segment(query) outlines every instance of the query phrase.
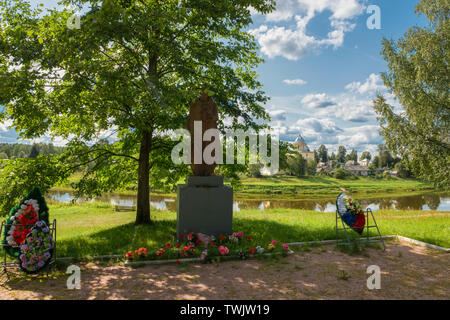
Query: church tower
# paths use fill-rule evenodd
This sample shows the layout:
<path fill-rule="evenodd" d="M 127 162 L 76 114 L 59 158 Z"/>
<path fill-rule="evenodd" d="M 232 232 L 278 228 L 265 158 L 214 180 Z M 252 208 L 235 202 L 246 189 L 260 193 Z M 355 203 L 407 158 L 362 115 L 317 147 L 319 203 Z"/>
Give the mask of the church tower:
<path fill-rule="evenodd" d="M 293 144 L 297 152 L 301 154 L 303 158 L 305 158 L 307 161 L 315 159 L 314 158 L 314 152 L 311 152 L 311 151 L 306 143 L 306 142 L 301 135 L 300 133 Z"/>

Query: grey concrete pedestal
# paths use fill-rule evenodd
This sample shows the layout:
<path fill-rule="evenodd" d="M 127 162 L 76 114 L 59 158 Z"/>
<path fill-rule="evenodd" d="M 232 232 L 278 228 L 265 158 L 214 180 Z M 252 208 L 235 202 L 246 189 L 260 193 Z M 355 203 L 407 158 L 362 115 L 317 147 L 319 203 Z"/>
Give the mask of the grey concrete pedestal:
<path fill-rule="evenodd" d="M 220 234 L 227 235 L 232 233 L 233 197 L 233 188 L 223 185 L 223 177 L 219 176 L 204 177 L 196 176 L 190 176 L 187 180 L 187 184 L 178 186 L 177 197 L 177 236 L 190 232 L 201 233 L 217 236 Z"/>

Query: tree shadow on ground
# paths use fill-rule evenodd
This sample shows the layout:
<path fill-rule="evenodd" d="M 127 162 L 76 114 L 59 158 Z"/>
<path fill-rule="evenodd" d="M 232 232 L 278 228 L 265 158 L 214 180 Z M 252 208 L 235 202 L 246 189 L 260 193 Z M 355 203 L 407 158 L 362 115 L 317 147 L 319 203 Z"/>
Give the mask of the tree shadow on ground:
<path fill-rule="evenodd" d="M 149 266 L 133 269 L 122 266 L 82 265 L 82 275 L 81 290 L 68 290 L 66 286 L 67 275 L 41 281 L 14 280 L 8 284 L 12 291 L 0 290 L 0 298 L 71 299 L 259 299 L 412 299 L 447 299 L 450 294 L 450 283 L 446 273 L 450 257 L 446 254 L 430 252 L 422 248 L 391 242 L 386 251 L 368 249 L 365 255 L 352 256 L 337 250 L 332 246 L 313 247 L 310 252 L 301 251 L 285 258 L 261 260 L 232 261 L 215 264 Z M 368 275 L 365 271 L 369 265 L 378 265 L 381 269 L 381 290 L 370 290 L 366 287 Z"/>

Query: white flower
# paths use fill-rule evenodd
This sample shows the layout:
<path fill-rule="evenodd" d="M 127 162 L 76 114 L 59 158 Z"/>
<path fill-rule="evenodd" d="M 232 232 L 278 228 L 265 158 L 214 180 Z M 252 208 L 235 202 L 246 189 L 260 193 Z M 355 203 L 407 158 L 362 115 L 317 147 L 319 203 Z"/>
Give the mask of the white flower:
<path fill-rule="evenodd" d="M 25 210 L 27 207 L 27 205 L 23 204 L 19 207 L 23 210 Z M 25 202 L 26 204 L 26 201 Z"/>

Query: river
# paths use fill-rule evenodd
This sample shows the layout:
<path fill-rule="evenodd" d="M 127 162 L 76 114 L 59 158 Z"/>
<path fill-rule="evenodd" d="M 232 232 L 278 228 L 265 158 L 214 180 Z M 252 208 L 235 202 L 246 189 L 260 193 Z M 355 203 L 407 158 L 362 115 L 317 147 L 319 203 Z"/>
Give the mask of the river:
<path fill-rule="evenodd" d="M 439 194 L 427 193 L 419 194 L 378 198 L 356 198 L 364 208 L 370 208 L 374 211 L 382 209 L 437 211 L 450 211 L 450 193 Z M 233 211 L 239 211 L 245 209 L 257 209 L 262 210 L 280 208 L 312 210 L 323 212 L 335 212 L 335 200 L 317 200 L 235 200 L 233 204 Z M 109 194 L 89 201 L 100 201 L 122 206 L 132 206 L 136 205 L 136 195 L 113 194 Z M 151 207 L 161 210 L 176 211 L 176 199 L 163 196 L 151 195 Z M 75 198 L 71 192 L 52 191 L 48 193 L 47 197 L 60 202 L 69 202 Z M 83 199 L 76 200 L 82 202 L 87 201 Z"/>

